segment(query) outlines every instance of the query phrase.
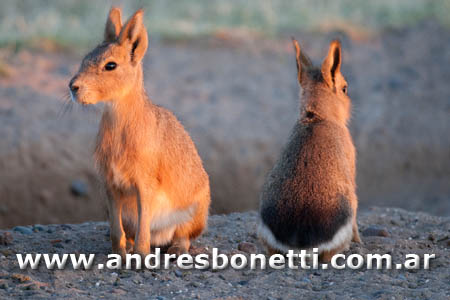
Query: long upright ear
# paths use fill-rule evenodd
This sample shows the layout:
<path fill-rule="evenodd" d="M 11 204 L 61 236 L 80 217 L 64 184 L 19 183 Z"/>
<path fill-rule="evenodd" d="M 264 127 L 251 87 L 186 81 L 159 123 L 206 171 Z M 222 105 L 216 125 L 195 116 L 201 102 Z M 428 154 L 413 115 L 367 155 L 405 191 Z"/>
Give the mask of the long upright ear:
<path fill-rule="evenodd" d="M 137 63 L 141 61 L 146 52 L 148 45 L 148 39 L 147 32 L 143 23 L 143 11 L 144 10 L 140 9 L 129 19 L 120 32 L 119 41 L 120 45 L 131 44 L 131 59 L 132 63 Z"/>
<path fill-rule="evenodd" d="M 105 28 L 104 36 L 104 40 L 107 42 L 112 42 L 116 40 L 120 33 L 122 26 L 121 13 L 121 9 L 117 7 L 112 7 L 109 13 Z"/>
<path fill-rule="evenodd" d="M 341 45 L 339 40 L 333 40 L 330 44 L 329 50 L 327 55 L 323 61 L 321 69 L 322 75 L 329 87 L 334 88 L 335 86 L 335 80 L 337 75 L 340 74 L 341 60 L 342 55 L 341 54 Z"/>
<path fill-rule="evenodd" d="M 297 66 L 298 80 L 301 85 L 303 85 L 305 80 L 307 76 L 307 69 L 311 67 L 312 67 L 312 63 L 310 59 L 302 52 L 299 44 L 297 40 L 292 37 L 292 40 L 294 48 L 296 55 L 296 62 Z"/>

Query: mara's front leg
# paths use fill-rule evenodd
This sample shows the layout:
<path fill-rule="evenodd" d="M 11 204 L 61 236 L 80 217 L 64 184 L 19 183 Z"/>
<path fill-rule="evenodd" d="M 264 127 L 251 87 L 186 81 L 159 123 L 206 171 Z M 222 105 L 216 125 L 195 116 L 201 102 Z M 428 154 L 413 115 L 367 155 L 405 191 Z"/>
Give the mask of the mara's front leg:
<path fill-rule="evenodd" d="M 134 253 L 139 254 L 143 256 L 150 254 L 150 250 L 151 228 L 151 222 L 153 210 L 152 205 L 153 201 L 153 192 L 151 188 L 147 187 L 137 187 L 137 208 L 138 214 L 137 227 L 134 248 Z"/>
<path fill-rule="evenodd" d="M 122 219 L 122 214 L 123 202 L 122 196 L 120 192 L 114 189 L 107 189 L 108 203 L 108 208 L 110 228 L 110 236 L 112 244 L 112 252 L 121 255 L 124 259 L 126 255 L 126 236 L 123 228 Z"/>

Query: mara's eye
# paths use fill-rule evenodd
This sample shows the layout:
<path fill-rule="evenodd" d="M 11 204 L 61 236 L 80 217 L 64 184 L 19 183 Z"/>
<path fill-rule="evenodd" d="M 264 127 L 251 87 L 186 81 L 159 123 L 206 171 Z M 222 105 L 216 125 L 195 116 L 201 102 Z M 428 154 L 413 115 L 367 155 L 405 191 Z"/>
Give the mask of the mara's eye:
<path fill-rule="evenodd" d="M 106 63 L 106 66 L 105 64 L 104 68 L 106 71 L 110 71 L 114 70 L 117 66 L 117 64 L 116 63 L 111 61 L 111 62 Z"/>
<path fill-rule="evenodd" d="M 348 88 L 346 85 L 342 88 L 342 92 L 345 94 L 347 94 L 348 90 L 347 92 Z"/>

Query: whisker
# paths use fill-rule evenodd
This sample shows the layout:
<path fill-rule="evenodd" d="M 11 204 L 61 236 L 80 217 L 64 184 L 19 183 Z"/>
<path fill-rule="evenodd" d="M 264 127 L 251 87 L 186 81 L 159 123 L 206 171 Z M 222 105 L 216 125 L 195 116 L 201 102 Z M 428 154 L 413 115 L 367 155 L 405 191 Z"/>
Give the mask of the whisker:
<path fill-rule="evenodd" d="M 73 103 L 71 100 L 70 95 L 66 94 L 62 97 L 63 103 L 62 101 L 61 107 L 57 115 L 57 119 L 59 120 L 69 112 L 71 112 L 72 111 Z"/>

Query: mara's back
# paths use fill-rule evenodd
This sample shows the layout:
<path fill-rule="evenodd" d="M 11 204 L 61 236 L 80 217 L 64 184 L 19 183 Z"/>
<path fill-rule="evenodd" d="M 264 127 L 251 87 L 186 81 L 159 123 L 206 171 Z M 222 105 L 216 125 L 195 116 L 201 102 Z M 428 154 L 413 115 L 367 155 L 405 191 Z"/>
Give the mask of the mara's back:
<path fill-rule="evenodd" d="M 197 194 L 201 190 L 209 186 L 209 181 L 208 176 L 203 167 L 201 159 L 191 138 L 183 126 L 172 112 L 162 107 L 154 105 L 154 109 L 159 116 L 158 121 L 160 124 L 157 126 L 163 135 L 161 141 L 163 144 L 159 149 L 165 152 L 158 156 L 159 158 L 157 171 L 160 177 L 160 183 L 168 193 L 175 197 L 180 198 L 179 201 L 187 195 Z M 153 137 L 149 137 L 149 142 L 152 143 Z"/>
<path fill-rule="evenodd" d="M 261 219 L 272 231 L 278 240 L 289 246 L 309 248 L 324 242 L 332 238 L 336 229 L 346 223 L 351 215 L 351 211 L 348 199 L 354 191 L 353 168 L 353 162 L 348 158 L 351 145 L 346 129 L 327 121 L 320 121 L 312 123 L 303 123 L 299 120 L 293 128 L 290 138 L 279 159 L 267 178 L 261 194 Z"/>

